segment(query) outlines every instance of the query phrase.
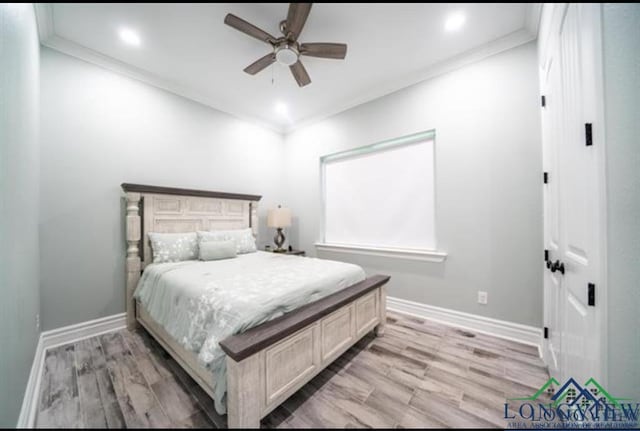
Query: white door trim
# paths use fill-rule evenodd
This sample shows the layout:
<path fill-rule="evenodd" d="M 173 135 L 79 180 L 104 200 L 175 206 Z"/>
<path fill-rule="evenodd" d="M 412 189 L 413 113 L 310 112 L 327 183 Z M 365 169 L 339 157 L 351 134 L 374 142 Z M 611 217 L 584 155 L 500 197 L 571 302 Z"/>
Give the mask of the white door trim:
<path fill-rule="evenodd" d="M 597 160 L 597 172 L 595 172 L 599 205 L 597 217 L 597 242 L 599 250 L 598 261 L 598 267 L 596 279 L 596 304 L 598 316 L 597 320 L 599 335 L 600 357 L 600 381 L 606 388 L 609 384 L 608 377 L 607 326 L 608 318 L 607 314 L 608 308 L 607 300 L 608 278 L 608 256 L 607 201 L 606 144 L 606 127 L 604 103 L 596 103 L 593 114 L 596 127 L 593 131 L 593 138 L 594 148 Z M 594 98 L 599 101 L 605 100 L 603 46 L 602 15 L 603 4 L 591 5 L 594 9 L 593 31 L 590 35 L 594 53 Z"/>

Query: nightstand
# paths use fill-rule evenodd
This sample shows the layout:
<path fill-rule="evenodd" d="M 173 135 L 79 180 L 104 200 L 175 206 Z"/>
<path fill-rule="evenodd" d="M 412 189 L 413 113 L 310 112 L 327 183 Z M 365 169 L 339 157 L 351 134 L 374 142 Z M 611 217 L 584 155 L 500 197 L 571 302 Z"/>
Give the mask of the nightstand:
<path fill-rule="evenodd" d="M 295 250 L 294 248 L 294 250 L 283 252 L 280 254 L 291 255 L 302 256 L 306 256 L 306 252 L 303 250 Z"/>

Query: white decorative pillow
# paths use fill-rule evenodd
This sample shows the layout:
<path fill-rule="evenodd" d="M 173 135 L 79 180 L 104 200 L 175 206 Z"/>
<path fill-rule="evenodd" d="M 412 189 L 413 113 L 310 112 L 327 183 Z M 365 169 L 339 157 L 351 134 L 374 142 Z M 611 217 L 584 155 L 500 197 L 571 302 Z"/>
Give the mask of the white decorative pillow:
<path fill-rule="evenodd" d="M 207 261 L 235 258 L 237 254 L 235 241 L 231 240 L 225 241 L 206 241 L 199 244 L 199 256 L 200 260 Z"/>
<path fill-rule="evenodd" d="M 257 251 L 255 240 L 251 228 L 246 229 L 228 230 L 220 230 L 207 232 L 207 231 L 197 231 L 199 242 L 220 241 L 224 241 L 233 240 L 236 245 L 236 250 L 237 254 L 243 254 L 255 252 Z"/>
<path fill-rule="evenodd" d="M 153 263 L 178 262 L 188 260 L 194 260 L 198 258 L 198 237 L 195 232 L 185 233 L 153 233 L 148 233 L 150 240 L 153 253 Z"/>

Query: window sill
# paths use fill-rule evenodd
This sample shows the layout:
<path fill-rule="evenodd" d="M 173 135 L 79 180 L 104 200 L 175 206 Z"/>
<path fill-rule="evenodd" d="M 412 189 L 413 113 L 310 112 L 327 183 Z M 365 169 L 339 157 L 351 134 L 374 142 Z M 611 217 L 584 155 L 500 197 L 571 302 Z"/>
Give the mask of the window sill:
<path fill-rule="evenodd" d="M 430 262 L 445 262 L 448 253 L 432 250 L 425 250 L 378 247 L 320 243 L 315 243 L 316 249 L 320 251 L 335 252 L 362 255 L 366 255 L 415 260 Z"/>

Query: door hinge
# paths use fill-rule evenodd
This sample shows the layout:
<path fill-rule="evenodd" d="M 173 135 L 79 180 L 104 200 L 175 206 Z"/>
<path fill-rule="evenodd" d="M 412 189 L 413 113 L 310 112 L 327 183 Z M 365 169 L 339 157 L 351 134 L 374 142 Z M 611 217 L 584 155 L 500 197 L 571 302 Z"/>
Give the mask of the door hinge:
<path fill-rule="evenodd" d="M 544 172 L 543 175 L 543 183 L 546 184 L 548 183 L 549 177 L 548 173 L 546 172 Z"/>
<path fill-rule="evenodd" d="M 547 339 L 549 338 L 549 328 L 547 327 L 545 327 L 543 328 L 544 332 L 544 338 Z"/>
<path fill-rule="evenodd" d="M 592 123 L 585 123 L 585 145 L 587 146 L 591 146 L 593 145 L 592 136 Z"/>
<path fill-rule="evenodd" d="M 595 306 L 595 284 L 593 283 L 588 283 L 588 305 L 591 306 Z"/>
<path fill-rule="evenodd" d="M 546 97 L 547 96 L 543 95 L 541 97 L 541 106 L 544 107 L 546 106 Z"/>
<path fill-rule="evenodd" d="M 549 251 L 550 250 L 546 249 L 544 251 L 544 260 L 545 262 L 549 260 Z"/>

